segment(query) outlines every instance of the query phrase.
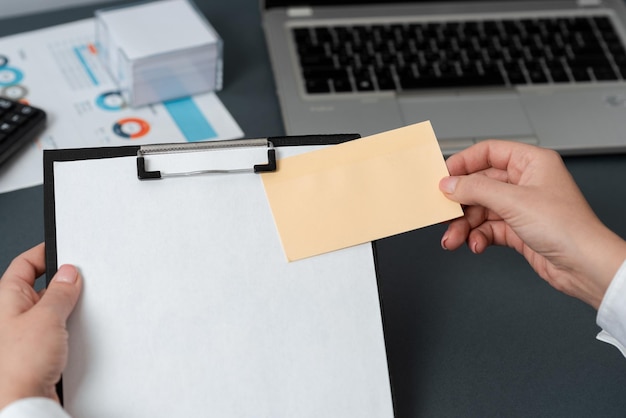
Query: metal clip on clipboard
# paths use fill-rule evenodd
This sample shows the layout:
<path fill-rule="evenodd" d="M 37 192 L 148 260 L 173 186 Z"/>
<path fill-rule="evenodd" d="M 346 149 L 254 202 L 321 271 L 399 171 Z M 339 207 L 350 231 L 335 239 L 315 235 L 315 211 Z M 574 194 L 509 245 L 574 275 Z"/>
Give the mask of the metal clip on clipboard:
<path fill-rule="evenodd" d="M 137 175 L 140 180 L 157 179 L 172 177 L 179 177 L 206 174 L 219 174 L 230 173 L 253 172 L 255 173 L 276 171 L 277 167 L 275 151 L 273 144 L 268 138 L 261 139 L 227 140 L 196 143 L 180 143 L 148 145 L 142 145 L 137 152 Z M 146 171 L 145 158 L 146 155 L 180 153 L 216 150 L 230 148 L 248 148 L 250 147 L 267 147 L 267 163 L 257 164 L 250 168 L 232 169 L 208 169 L 183 172 L 178 172 Z"/>

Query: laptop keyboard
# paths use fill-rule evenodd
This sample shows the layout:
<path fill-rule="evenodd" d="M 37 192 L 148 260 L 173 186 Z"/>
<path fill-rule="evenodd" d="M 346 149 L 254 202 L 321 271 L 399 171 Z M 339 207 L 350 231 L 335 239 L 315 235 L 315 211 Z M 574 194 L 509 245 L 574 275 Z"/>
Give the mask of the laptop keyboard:
<path fill-rule="evenodd" d="M 306 92 L 312 94 L 384 91 L 400 91 L 421 89 L 529 85 L 552 83 L 569 83 L 626 80 L 626 51 L 609 18 L 603 17 L 585 17 L 451 22 L 374 25 L 297 27 L 292 29 Z"/>

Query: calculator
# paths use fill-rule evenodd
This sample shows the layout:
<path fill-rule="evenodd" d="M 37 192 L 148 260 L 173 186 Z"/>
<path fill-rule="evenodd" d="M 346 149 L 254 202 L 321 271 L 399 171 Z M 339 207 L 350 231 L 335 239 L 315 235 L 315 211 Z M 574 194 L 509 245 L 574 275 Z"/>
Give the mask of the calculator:
<path fill-rule="evenodd" d="M 0 166 L 4 163 L 22 147 L 31 142 L 43 131 L 46 121 L 46 113 L 41 109 L 23 103 L 0 97 Z"/>

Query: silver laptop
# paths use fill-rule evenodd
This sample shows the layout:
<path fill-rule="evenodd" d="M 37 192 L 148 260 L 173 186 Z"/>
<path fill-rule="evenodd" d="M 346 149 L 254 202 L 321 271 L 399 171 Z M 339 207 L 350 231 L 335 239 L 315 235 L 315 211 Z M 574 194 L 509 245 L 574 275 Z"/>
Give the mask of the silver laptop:
<path fill-rule="evenodd" d="M 623 0 L 571 0 L 553 1 L 503 0 L 412 1 L 338 0 L 265 0 L 262 4 L 263 23 L 287 134 L 341 133 L 352 132 L 368 135 L 426 120 L 431 120 L 444 154 L 451 154 L 483 139 L 496 138 L 527 142 L 558 150 L 563 155 L 626 152 L 626 51 L 624 47 L 626 12 Z"/>

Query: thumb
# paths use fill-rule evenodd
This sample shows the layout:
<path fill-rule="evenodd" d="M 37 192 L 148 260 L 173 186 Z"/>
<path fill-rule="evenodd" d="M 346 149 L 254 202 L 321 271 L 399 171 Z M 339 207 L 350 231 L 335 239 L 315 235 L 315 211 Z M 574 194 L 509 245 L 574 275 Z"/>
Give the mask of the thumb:
<path fill-rule="evenodd" d="M 81 277 L 77 269 L 71 265 L 62 265 L 52 279 L 36 307 L 40 309 L 45 309 L 51 312 L 64 323 L 72 312 L 78 300 L 82 285 Z"/>
<path fill-rule="evenodd" d="M 466 205 L 478 205 L 489 209 L 497 213 L 500 213 L 507 208 L 516 200 L 517 190 L 516 186 L 478 174 L 472 174 L 464 176 L 451 176 L 443 178 L 439 183 L 439 187 L 446 197 L 456 202 Z"/>

